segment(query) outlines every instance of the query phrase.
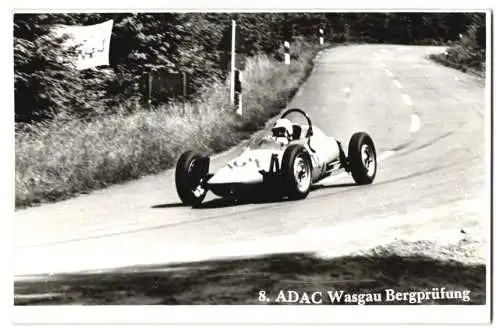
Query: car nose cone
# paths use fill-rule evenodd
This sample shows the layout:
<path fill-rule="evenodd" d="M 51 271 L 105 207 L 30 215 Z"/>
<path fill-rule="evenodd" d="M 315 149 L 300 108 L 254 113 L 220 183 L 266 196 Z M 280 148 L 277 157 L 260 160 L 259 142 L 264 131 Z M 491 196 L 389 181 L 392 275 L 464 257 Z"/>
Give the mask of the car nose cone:
<path fill-rule="evenodd" d="M 248 163 L 243 166 L 227 165 L 218 171 L 213 177 L 208 180 L 208 184 L 236 183 L 243 183 L 250 184 L 259 183 L 263 182 L 263 177 L 258 168 L 254 164 Z"/>

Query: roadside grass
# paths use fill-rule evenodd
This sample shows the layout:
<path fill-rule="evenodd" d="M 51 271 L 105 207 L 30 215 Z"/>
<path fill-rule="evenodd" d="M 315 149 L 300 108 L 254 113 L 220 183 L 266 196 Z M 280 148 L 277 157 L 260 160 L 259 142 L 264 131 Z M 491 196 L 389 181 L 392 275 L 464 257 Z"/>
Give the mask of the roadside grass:
<path fill-rule="evenodd" d="M 447 49 L 445 53 L 429 55 L 429 58 L 440 64 L 459 70 L 463 72 L 471 73 L 477 76 L 484 78 L 486 69 L 485 64 L 485 54 L 484 50 L 477 49 L 476 47 L 469 46 L 466 44 L 458 44 Z"/>
<path fill-rule="evenodd" d="M 243 73 L 242 84 L 244 97 L 242 118 L 235 114 L 229 104 L 228 82 L 219 82 L 205 88 L 198 100 L 190 103 L 173 103 L 150 110 L 142 109 L 132 114 L 126 113 L 86 120 L 57 117 L 53 120 L 28 126 L 22 130 L 16 129 L 15 139 L 16 185 L 15 202 L 17 208 L 66 199 L 75 195 L 162 171 L 173 166 L 179 154 L 185 150 L 195 150 L 209 154 L 222 151 L 239 142 L 261 127 L 267 119 L 279 113 L 286 105 L 310 72 L 317 49 L 312 45 L 300 41 L 295 47 L 299 55 L 289 67 L 262 54 L 248 59 L 246 69 Z"/>
<path fill-rule="evenodd" d="M 64 304 L 87 305 L 111 305 L 180 304 L 184 305 L 201 304 L 278 304 L 275 299 L 281 290 L 312 294 L 316 291 L 322 291 L 324 305 L 328 304 L 327 291 L 342 291 L 346 293 L 367 294 L 380 293 L 385 296 L 384 289 L 392 289 L 398 292 L 413 292 L 431 291 L 435 288 L 461 294 L 452 298 L 423 299 L 420 304 L 484 304 L 486 300 L 486 274 L 485 259 L 481 256 L 484 244 L 465 238 L 455 243 L 443 244 L 432 241 L 400 241 L 340 257 L 330 258 L 319 257 L 310 253 L 273 254 L 256 257 L 218 260 L 171 265 L 137 266 L 110 270 L 98 273 L 86 273 L 43 275 L 33 279 L 15 282 L 14 305 L 60 305 Z M 411 304 L 410 299 L 402 300 L 384 299 L 380 302 L 372 303 L 366 298 L 366 304 Z M 257 299 L 261 290 L 265 290 L 270 302 L 262 302 Z M 344 300 L 337 304 L 358 305 Z"/>

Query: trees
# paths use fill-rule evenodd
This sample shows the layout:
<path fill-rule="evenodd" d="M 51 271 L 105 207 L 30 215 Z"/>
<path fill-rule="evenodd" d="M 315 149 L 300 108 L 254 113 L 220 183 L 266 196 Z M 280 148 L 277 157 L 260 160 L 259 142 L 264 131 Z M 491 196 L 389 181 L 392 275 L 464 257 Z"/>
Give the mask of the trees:
<path fill-rule="evenodd" d="M 144 75 L 152 71 L 185 72 L 190 74 L 192 88 L 195 92 L 209 81 L 221 78 L 224 74 L 219 65 L 220 55 L 219 44 L 224 30 L 232 19 L 236 19 L 244 37 L 243 47 L 248 55 L 254 55 L 261 52 L 278 56 L 284 40 L 297 38 L 316 39 L 319 27 L 324 28 L 326 40 L 336 42 L 374 42 L 411 44 L 418 43 L 440 43 L 457 40 L 459 34 L 469 34 L 479 48 L 485 48 L 485 23 L 484 14 L 458 13 L 284 13 L 277 12 L 259 13 L 175 13 L 98 13 L 68 14 L 15 14 L 14 19 L 14 77 L 16 121 L 26 121 L 46 117 L 55 113 L 90 116 L 112 112 L 112 108 L 121 105 L 128 105 L 125 109 L 131 112 L 141 103 L 144 92 Z M 53 24 L 81 25 L 96 24 L 110 19 L 114 21 L 110 50 L 110 67 L 79 71 L 73 70 L 56 61 L 62 56 L 58 46 L 61 41 L 46 38 L 50 28 Z"/>

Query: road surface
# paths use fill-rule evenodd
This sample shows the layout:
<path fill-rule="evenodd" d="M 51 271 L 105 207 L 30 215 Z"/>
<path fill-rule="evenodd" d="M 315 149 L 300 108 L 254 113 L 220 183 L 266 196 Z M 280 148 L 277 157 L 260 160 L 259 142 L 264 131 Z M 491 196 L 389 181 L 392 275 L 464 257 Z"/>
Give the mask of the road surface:
<path fill-rule="evenodd" d="M 172 170 L 54 204 L 20 210 L 15 213 L 14 238 L 14 270 L 18 280 L 32 274 L 91 270 L 143 264 L 180 262 L 284 252 L 313 251 L 335 256 L 400 239 L 459 239 L 461 231 L 487 238 L 489 226 L 488 195 L 485 188 L 487 174 L 485 138 L 490 129 L 485 124 L 485 84 L 470 75 L 437 64 L 425 58 L 428 54 L 442 52 L 442 48 L 422 46 L 360 45 L 338 47 L 322 51 L 318 56 L 314 69 L 289 106 L 304 109 L 310 114 L 314 123 L 346 144 L 353 132 L 366 131 L 373 137 L 381 161 L 375 183 L 368 186 L 354 186 L 350 175 L 342 174 L 326 179 L 303 201 L 232 205 L 208 195 L 203 208 L 195 209 L 181 206 L 174 187 Z M 238 153 L 238 147 L 213 159 L 212 164 L 219 167 L 230 157 Z"/>

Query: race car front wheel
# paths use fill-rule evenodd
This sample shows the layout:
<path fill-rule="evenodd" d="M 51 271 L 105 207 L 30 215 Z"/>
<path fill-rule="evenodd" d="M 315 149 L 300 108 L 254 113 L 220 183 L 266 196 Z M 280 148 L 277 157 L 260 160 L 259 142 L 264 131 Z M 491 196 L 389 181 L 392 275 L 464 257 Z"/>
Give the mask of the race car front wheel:
<path fill-rule="evenodd" d="M 309 155 L 306 149 L 301 145 L 298 144 L 289 146 L 284 152 L 281 171 L 284 184 L 285 195 L 287 195 L 289 199 L 301 199 L 306 198 L 310 190 L 312 179 L 312 168 Z"/>
<path fill-rule="evenodd" d="M 375 147 L 373 141 L 369 135 L 362 132 L 354 134 L 350 139 L 348 151 L 348 161 L 351 174 L 356 183 L 361 184 L 371 184 L 375 177 L 377 170 L 377 163 Z"/>
<path fill-rule="evenodd" d="M 208 173 L 208 159 L 190 151 L 186 151 L 180 156 L 177 162 L 175 173 L 175 181 L 177 193 L 183 204 L 193 206 L 200 204 L 206 196 L 207 190 L 203 188 L 203 180 Z"/>

